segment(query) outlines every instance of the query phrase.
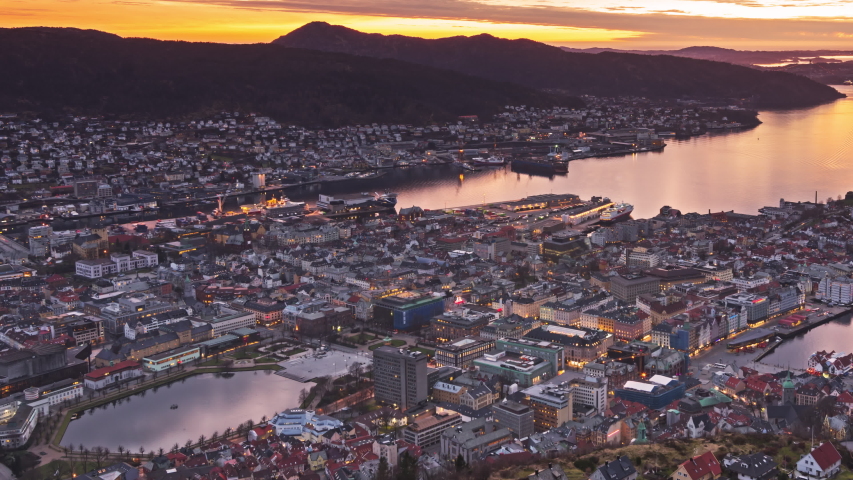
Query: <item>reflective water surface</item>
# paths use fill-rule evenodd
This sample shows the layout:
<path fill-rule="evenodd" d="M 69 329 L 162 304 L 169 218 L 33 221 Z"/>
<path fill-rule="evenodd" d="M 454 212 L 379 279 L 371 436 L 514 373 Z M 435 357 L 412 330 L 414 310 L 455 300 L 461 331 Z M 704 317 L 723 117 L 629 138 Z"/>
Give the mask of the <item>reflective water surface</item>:
<path fill-rule="evenodd" d="M 803 369 L 807 368 L 807 364 L 809 357 L 813 352 L 821 350 L 849 353 L 853 352 L 853 347 L 850 314 L 816 328 L 802 335 L 786 341 L 773 352 L 762 360 L 763 363 Z"/>
<path fill-rule="evenodd" d="M 399 193 L 398 207 L 419 206 L 432 209 L 514 199 L 541 193 L 574 193 L 586 198 L 598 195 L 635 204 L 634 218 L 652 217 L 665 204 L 684 211 L 733 210 L 744 213 L 755 213 L 761 206 L 778 204 L 780 198 L 799 200 L 814 200 L 816 190 L 821 200 L 853 190 L 853 100 L 848 97 L 829 104 L 805 109 L 762 112 L 759 117 L 763 123 L 756 128 L 738 132 L 707 135 L 684 140 L 668 140 L 668 145 L 663 152 L 608 158 L 595 158 L 570 162 L 568 175 L 550 178 L 510 172 L 508 168 L 463 173 L 456 166 L 396 169 L 377 179 L 322 185 L 286 193 L 293 199 L 315 202 L 319 193 L 349 193 L 389 189 Z M 841 91 L 853 97 L 853 86 L 836 86 Z"/>
<path fill-rule="evenodd" d="M 273 374 L 272 371 L 253 371 L 224 374 L 199 374 L 86 411 L 77 419 L 71 422 L 61 444 L 65 446 L 82 444 L 88 447 L 103 446 L 116 452 L 119 445 L 137 453 L 142 446 L 147 451 L 170 450 L 176 442 L 182 447 L 190 438 L 195 443 L 201 434 L 209 437 L 215 432 L 222 433 L 229 427 L 233 429 L 250 419 L 257 423 L 264 416 L 271 418 L 277 411 L 297 407 L 300 390 L 309 386 Z M 177 409 L 170 408 L 173 404 L 178 405 Z"/>

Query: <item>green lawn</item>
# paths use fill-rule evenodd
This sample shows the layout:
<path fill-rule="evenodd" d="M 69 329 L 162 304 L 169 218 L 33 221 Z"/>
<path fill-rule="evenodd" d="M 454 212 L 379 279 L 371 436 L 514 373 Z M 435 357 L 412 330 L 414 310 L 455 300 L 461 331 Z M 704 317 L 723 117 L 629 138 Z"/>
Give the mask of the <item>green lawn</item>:
<path fill-rule="evenodd" d="M 280 360 L 277 358 L 267 356 L 269 357 L 258 358 L 254 359 L 255 363 L 278 363 Z"/>
<path fill-rule="evenodd" d="M 67 478 L 71 476 L 71 463 L 64 460 L 55 460 L 29 471 L 23 473 L 21 480 L 61 478 Z M 74 473 L 80 475 L 93 470 L 97 468 L 98 464 L 90 459 L 84 464 L 82 459 L 74 461 Z M 112 459 L 101 461 L 101 466 L 107 465 L 115 463 Z M 60 475 L 53 476 L 58 471 Z"/>
<path fill-rule="evenodd" d="M 315 394 L 312 389 L 305 401 L 301 406 L 301 408 L 308 408 L 308 407 L 313 401 L 315 397 Z"/>
<path fill-rule="evenodd" d="M 394 347 L 401 347 L 406 345 L 406 342 L 403 340 L 394 339 L 389 342 L 380 342 L 370 346 L 368 350 L 374 350 L 384 345 L 389 344 Z"/>
<path fill-rule="evenodd" d="M 299 354 L 304 352 L 307 350 L 298 347 L 279 354 L 286 356 L 291 356 Z"/>

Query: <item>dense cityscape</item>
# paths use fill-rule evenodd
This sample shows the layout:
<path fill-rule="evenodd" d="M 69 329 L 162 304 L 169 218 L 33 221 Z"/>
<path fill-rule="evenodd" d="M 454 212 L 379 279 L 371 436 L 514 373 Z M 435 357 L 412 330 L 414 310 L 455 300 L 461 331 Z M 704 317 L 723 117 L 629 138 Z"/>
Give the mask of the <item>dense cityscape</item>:
<path fill-rule="evenodd" d="M 88 0 L 5 1 L 0 12 L 0 480 L 853 480 L 853 86 L 853 3 L 760 0 L 502 1 Z"/>
<path fill-rule="evenodd" d="M 3 202 L 0 392 L 4 398 L 0 442 L 9 455 L 4 462 L 23 478 L 154 479 L 416 480 L 440 477 L 625 480 L 669 477 L 677 480 L 819 478 L 850 474 L 841 443 L 849 439 L 853 354 L 822 350 L 781 358 L 773 352 L 793 338 L 847 314 L 853 295 L 850 249 L 853 195 L 805 202 L 781 201 L 750 215 L 730 211 L 690 213 L 665 205 L 654 218 L 633 219 L 633 204 L 564 192 L 438 210 L 399 205 L 396 193 L 320 194 L 314 202 L 293 202 L 284 197 L 292 186 L 376 177 L 389 168 L 429 168 L 440 163 L 468 171 L 506 168 L 532 175 L 559 175 L 570 160 L 664 149 L 666 138 L 750 127 L 758 122 L 744 106 L 585 97 L 586 110 L 510 107 L 485 123 L 475 116 L 429 126 L 378 124 L 315 130 L 279 124 L 268 117 L 233 112 L 188 122 L 142 122 L 93 117 L 47 120 L 4 115 L 0 126 Z M 106 428 L 111 408 L 130 421 L 139 409 L 186 414 L 204 408 L 190 388 L 168 404 L 162 389 L 215 378 L 215 389 L 243 388 L 259 374 L 263 407 L 235 397 L 225 416 L 188 427 L 179 418 L 150 432 Z M 254 195 L 274 193 L 282 198 L 239 204 Z"/>

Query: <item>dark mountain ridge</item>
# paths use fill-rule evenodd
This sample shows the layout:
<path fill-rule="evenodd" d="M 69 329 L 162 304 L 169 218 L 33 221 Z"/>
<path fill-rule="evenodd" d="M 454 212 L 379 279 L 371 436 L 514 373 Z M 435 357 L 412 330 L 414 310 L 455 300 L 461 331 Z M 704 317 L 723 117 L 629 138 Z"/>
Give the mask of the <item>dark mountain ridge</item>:
<path fill-rule="evenodd" d="M 372 59 L 338 53 L 284 48 L 268 44 L 237 45 L 124 38 L 98 31 L 48 28 L 0 29 L 0 110 L 37 113 L 111 114 L 132 117 L 172 118 L 230 110 L 254 111 L 282 121 L 312 126 L 381 122 L 419 123 L 431 120 L 446 120 L 467 114 L 490 115 L 501 111 L 505 104 L 540 106 L 583 106 L 579 99 L 546 93 L 532 88 L 389 59 Z"/>
<path fill-rule="evenodd" d="M 693 97 L 742 98 L 755 97 L 759 107 L 765 108 L 809 106 L 830 101 L 845 96 L 834 89 L 803 77 L 782 72 L 767 72 L 732 64 L 667 55 L 647 55 L 607 52 L 595 54 L 569 52 L 560 48 L 525 39 L 515 40 L 500 39 L 487 34 L 468 37 L 460 36 L 433 40 L 397 35 L 368 34 L 344 27 L 314 21 L 272 42 L 281 46 L 351 54 L 377 58 L 389 58 L 456 71 L 485 78 L 522 84 L 536 88 L 557 90 L 573 95 L 589 94 L 602 96 L 633 95 L 667 98 Z"/>
<path fill-rule="evenodd" d="M 844 56 L 853 56 L 853 50 L 792 50 L 780 51 L 752 50 L 738 50 L 709 46 L 695 46 L 674 50 L 626 50 L 601 47 L 581 49 L 566 47 L 560 47 L 567 52 L 598 54 L 602 52 L 629 53 L 648 55 L 668 55 L 717 61 L 742 65 L 754 65 L 773 64 L 789 62 L 799 58 L 806 59 L 817 59 L 814 63 L 836 63 L 841 62 L 831 57 Z"/>

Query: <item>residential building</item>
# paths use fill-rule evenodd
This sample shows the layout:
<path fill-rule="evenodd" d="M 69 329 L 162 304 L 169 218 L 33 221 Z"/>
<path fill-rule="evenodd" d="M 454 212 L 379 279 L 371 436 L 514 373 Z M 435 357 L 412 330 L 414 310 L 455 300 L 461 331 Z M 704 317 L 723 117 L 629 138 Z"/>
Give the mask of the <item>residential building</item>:
<path fill-rule="evenodd" d="M 797 463 L 797 472 L 805 476 L 810 479 L 818 479 L 830 477 L 840 472 L 842 457 L 831 442 L 824 442 L 819 446 L 814 448 L 808 453 L 802 456 Z"/>
<path fill-rule="evenodd" d="M 736 456 L 728 456 L 723 459 L 723 465 L 728 471 L 737 475 L 737 480 L 769 480 L 776 479 L 779 473 L 776 462 L 768 455 L 761 453 L 755 453 Z"/>
<path fill-rule="evenodd" d="M 714 480 L 718 478 L 722 475 L 722 469 L 720 463 L 716 458 L 712 452 L 708 451 L 701 455 L 695 456 L 679 465 L 675 472 L 670 476 L 671 480 Z"/>
<path fill-rule="evenodd" d="M 636 480 L 638 474 L 630 458 L 626 456 L 621 456 L 614 461 L 608 462 L 598 468 L 590 475 L 589 480 Z"/>

